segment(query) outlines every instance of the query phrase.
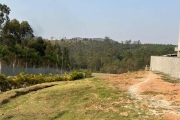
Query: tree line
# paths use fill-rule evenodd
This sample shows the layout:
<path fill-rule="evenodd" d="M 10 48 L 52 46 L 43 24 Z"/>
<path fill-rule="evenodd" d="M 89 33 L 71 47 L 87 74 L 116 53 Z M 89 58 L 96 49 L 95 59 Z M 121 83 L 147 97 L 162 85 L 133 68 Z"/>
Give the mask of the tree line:
<path fill-rule="evenodd" d="M 150 65 L 150 57 L 153 55 L 157 56 L 156 55 L 160 56 L 161 55 L 170 54 L 174 53 L 174 49 L 175 45 L 155 44 L 142 44 L 140 40 L 135 41 L 129 40 L 122 41 L 121 43 L 112 40 L 108 37 L 104 37 L 104 41 L 94 40 L 73 40 L 75 39 L 67 40 L 60 40 L 59 43 L 61 47 L 63 46 L 68 48 L 69 50 L 69 56 L 71 68 L 76 69 L 87 69 L 93 72 L 97 72 L 116 73 L 123 73 L 129 71 L 134 71 L 142 69 L 144 69 L 146 65 Z"/>

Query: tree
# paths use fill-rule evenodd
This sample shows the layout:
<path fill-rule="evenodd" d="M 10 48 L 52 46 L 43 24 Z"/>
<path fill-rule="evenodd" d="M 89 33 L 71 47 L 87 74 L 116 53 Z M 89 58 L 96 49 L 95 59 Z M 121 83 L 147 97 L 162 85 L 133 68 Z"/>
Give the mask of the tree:
<path fill-rule="evenodd" d="M 30 48 L 34 48 L 39 54 L 42 58 L 45 54 L 46 45 L 44 39 L 43 41 L 42 37 L 37 37 L 35 40 L 31 41 L 31 43 L 29 45 Z"/>
<path fill-rule="evenodd" d="M 11 59 L 12 57 L 13 63 L 13 72 L 14 74 L 14 69 L 18 58 L 20 57 L 21 51 L 21 46 L 19 44 L 15 44 L 14 46 L 9 48 L 10 54 Z"/>
<path fill-rule="evenodd" d="M 48 68 L 49 70 L 50 64 L 51 61 L 53 64 L 54 60 L 53 62 L 53 56 L 55 49 L 55 47 L 49 42 L 47 42 L 45 52 L 45 54 L 43 58 L 45 59 L 46 62 L 47 60 Z"/>
<path fill-rule="evenodd" d="M 60 62 L 60 58 L 59 51 L 60 50 L 58 46 L 56 46 L 56 48 L 53 53 L 53 57 L 55 61 L 56 65 L 57 73 L 58 71 L 58 63 Z M 61 70 L 61 76 L 62 74 L 62 68 Z M 62 58 L 63 60 L 63 56 L 62 54 Z M 63 62 L 62 61 L 62 63 L 63 63 Z"/>
<path fill-rule="evenodd" d="M 106 40 L 110 40 L 110 37 L 106 36 L 105 37 L 104 39 Z"/>
<path fill-rule="evenodd" d="M 9 38 L 5 40 L 9 40 L 7 41 L 2 41 L 5 43 L 7 43 L 8 42 L 9 45 L 9 42 L 11 42 L 13 45 L 16 44 L 20 44 L 21 42 L 20 38 L 21 40 L 20 33 L 20 24 L 18 20 L 16 19 L 11 20 L 10 22 L 6 23 L 4 27 L 3 26 L 2 34 L 4 38 Z M 13 39 L 13 42 L 12 40 L 10 41 L 11 40 L 9 39 Z"/>
<path fill-rule="evenodd" d="M 2 29 L 3 27 L 6 23 L 7 22 L 9 21 L 9 17 L 10 9 L 7 5 L 3 4 L 0 3 L 0 37 L 1 35 Z"/>
<path fill-rule="evenodd" d="M 25 60 L 25 69 L 26 67 L 25 72 L 27 72 L 27 67 L 28 63 L 27 65 L 28 59 L 29 58 L 30 60 L 30 56 L 32 55 L 30 55 L 33 51 L 29 48 L 28 47 L 24 47 L 23 51 L 22 49 L 22 54 L 21 55 Z"/>
<path fill-rule="evenodd" d="M 3 41 L 6 45 L 11 43 L 14 44 L 21 44 L 22 47 L 22 40 L 29 39 L 34 37 L 32 28 L 31 27 L 27 21 L 22 21 L 21 23 L 16 19 L 14 19 L 5 24 L 2 30 L 2 32 L 3 38 L 7 41 Z"/>
<path fill-rule="evenodd" d="M 64 66 L 65 69 L 69 68 L 70 63 L 69 58 L 69 49 L 68 51 L 67 47 L 64 47 L 62 52 L 63 56 L 63 60 Z"/>
<path fill-rule="evenodd" d="M 7 47 L 8 46 L 2 46 L 1 44 L 0 49 L 0 75 L 1 73 L 2 63 L 2 59 L 3 59 L 6 53 Z"/>
<path fill-rule="evenodd" d="M 34 37 L 33 32 L 33 30 L 27 21 L 22 21 L 20 25 L 20 35 L 21 39 L 26 39 Z"/>
<path fill-rule="evenodd" d="M 29 58 L 31 62 L 33 68 L 34 66 L 35 68 L 35 63 L 38 59 L 39 58 L 39 54 L 35 49 L 31 49 L 31 51 L 29 55 Z"/>

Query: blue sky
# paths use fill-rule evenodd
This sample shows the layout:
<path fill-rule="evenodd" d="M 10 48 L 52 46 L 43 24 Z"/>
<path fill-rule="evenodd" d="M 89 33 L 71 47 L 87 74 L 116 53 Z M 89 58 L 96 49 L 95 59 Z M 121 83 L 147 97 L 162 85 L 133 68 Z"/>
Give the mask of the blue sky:
<path fill-rule="evenodd" d="M 113 39 L 120 42 L 122 41 L 131 39 L 132 41 L 137 40 L 141 40 L 142 43 L 152 43 L 173 44 L 177 44 L 178 40 L 178 36 L 180 16 L 180 0 L 0 0 L 0 3 L 5 4 L 11 8 L 10 19 L 16 18 L 20 21 L 25 20 L 29 22 L 33 29 L 35 33 L 35 35 L 50 39 L 51 35 L 58 39 L 62 38 L 63 36 L 69 38 L 76 37 L 99 38 L 104 38 L 106 35 Z"/>

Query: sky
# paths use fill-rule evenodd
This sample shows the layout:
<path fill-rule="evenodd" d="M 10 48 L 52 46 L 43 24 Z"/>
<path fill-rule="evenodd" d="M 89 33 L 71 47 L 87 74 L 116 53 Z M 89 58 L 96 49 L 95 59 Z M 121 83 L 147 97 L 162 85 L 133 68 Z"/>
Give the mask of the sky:
<path fill-rule="evenodd" d="M 49 39 L 53 36 L 54 38 L 59 39 L 63 37 L 70 38 L 76 37 L 91 38 L 103 38 L 108 35 L 113 40 L 121 42 L 121 41 L 130 40 L 135 41 L 139 40 L 143 43 L 166 44 L 172 44 L 176 45 L 178 42 L 178 38 L 180 15 L 180 0 L 0 0 L 0 4 L 5 4 L 11 9 L 10 16 L 9 14 L 11 20 L 15 18 L 20 21 L 28 21 L 33 29 L 36 36 L 41 36 L 44 38 Z"/>

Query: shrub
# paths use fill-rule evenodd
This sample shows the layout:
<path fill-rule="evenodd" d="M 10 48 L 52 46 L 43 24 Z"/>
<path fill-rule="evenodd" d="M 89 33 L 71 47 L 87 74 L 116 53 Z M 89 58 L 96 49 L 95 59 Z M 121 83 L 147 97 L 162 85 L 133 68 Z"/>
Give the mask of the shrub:
<path fill-rule="evenodd" d="M 79 72 L 85 73 L 85 77 L 91 77 L 92 74 L 93 73 L 85 69 L 81 69 Z"/>
<path fill-rule="evenodd" d="M 6 80 L 8 83 L 11 89 L 13 89 L 18 88 L 19 84 L 17 80 L 16 82 L 13 78 L 13 76 L 8 76 L 7 75 Z"/>
<path fill-rule="evenodd" d="M 82 79 L 83 77 L 83 73 L 81 72 L 77 72 L 75 71 L 70 74 L 72 80 Z"/>
<path fill-rule="evenodd" d="M 86 77 L 91 77 L 92 73 L 93 72 L 88 71 L 84 71 L 84 72 L 86 75 Z"/>
<path fill-rule="evenodd" d="M 9 85 L 7 81 L 6 82 L 6 77 L 2 74 L 0 74 L 0 91 L 2 91 L 2 92 L 7 90 L 9 87 Z"/>

